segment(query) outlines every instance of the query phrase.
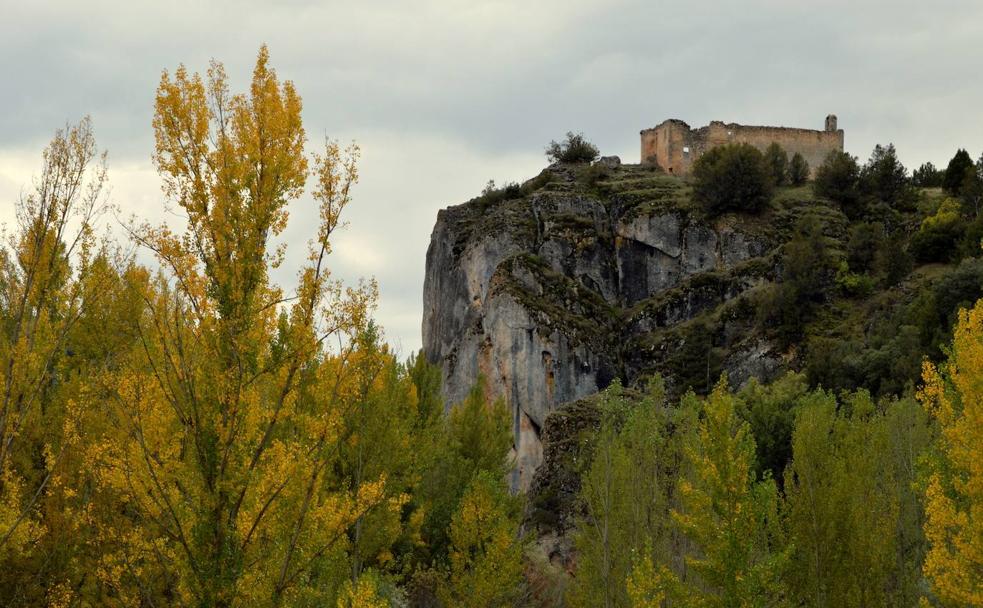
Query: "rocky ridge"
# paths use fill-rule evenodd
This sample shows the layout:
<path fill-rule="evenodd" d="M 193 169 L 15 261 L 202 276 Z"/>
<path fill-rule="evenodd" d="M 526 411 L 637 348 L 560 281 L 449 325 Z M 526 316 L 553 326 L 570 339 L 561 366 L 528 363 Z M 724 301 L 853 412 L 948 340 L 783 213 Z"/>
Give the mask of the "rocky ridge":
<path fill-rule="evenodd" d="M 426 357 L 442 368 L 445 403 L 459 403 L 481 375 L 490 397 L 505 399 L 512 409 L 516 463 L 512 487 L 527 491 L 543 458 L 542 432 L 548 414 L 562 405 L 594 394 L 617 378 L 628 387 L 655 373 L 663 374 L 669 386 L 682 388 L 684 370 L 693 368 L 693 358 L 706 357 L 707 383 L 723 370 L 738 384 L 750 377 L 773 377 L 783 366 L 781 352 L 755 329 L 753 293 L 779 272 L 777 253 L 787 228 L 809 209 L 803 200 L 777 200 L 774 210 L 757 217 L 730 215 L 709 219 L 692 203 L 687 182 L 642 166 L 621 164 L 607 157 L 593 165 L 553 165 L 521 186 L 490 193 L 439 212 L 427 255 L 424 295 L 423 341 Z"/>

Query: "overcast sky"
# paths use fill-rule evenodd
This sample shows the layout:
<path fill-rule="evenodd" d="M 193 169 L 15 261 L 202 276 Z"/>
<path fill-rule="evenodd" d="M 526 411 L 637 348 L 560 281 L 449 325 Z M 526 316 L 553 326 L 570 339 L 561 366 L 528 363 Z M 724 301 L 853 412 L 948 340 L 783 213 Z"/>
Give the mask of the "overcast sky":
<path fill-rule="evenodd" d="M 405 355 L 419 347 L 425 253 L 437 210 L 475 196 L 489 179 L 522 181 L 544 167 L 543 147 L 569 130 L 581 131 L 607 153 L 638 163 L 638 131 L 674 116 L 697 127 L 713 120 L 822 129 L 825 114 L 837 113 L 848 151 L 865 159 L 875 143 L 894 142 L 909 169 L 929 160 L 942 167 L 958 146 L 967 148 L 975 159 L 983 149 L 983 37 L 983 2 L 702 0 L 698 2 L 643 0 L 394 1 L 160 2 L 0 1 L 0 222 L 13 219 L 13 203 L 38 170 L 40 152 L 58 126 L 90 114 L 100 146 L 108 150 L 113 201 L 127 214 L 171 223 L 152 163 L 152 99 L 162 70 L 182 64 L 202 72 L 211 58 L 223 61 L 237 90 L 247 83 L 259 44 L 266 42 L 280 77 L 293 80 L 303 98 L 305 127 L 313 143 L 325 135 L 359 142 L 363 150 L 362 179 L 347 217 L 351 226 L 335 241 L 334 272 L 348 280 L 373 276 L 380 282 L 381 300 L 377 316 L 388 337 Z M 294 252 L 276 278 L 289 287 L 316 217 L 309 198 L 295 203 L 286 237 Z"/>

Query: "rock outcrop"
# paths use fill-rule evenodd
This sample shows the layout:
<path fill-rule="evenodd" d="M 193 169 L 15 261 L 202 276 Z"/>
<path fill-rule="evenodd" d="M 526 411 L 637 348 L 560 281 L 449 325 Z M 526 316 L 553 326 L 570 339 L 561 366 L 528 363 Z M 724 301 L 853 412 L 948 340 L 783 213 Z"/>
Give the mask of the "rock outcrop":
<path fill-rule="evenodd" d="M 555 165 L 521 186 L 494 192 L 439 212 L 428 252 L 424 290 L 423 340 L 426 357 L 442 367 L 444 396 L 449 405 L 460 401 L 481 374 L 491 398 L 504 398 L 512 408 L 516 464 L 512 486 L 525 491 L 543 457 L 541 435 L 546 416 L 561 404 L 590 396 L 618 377 L 627 387 L 658 371 L 672 387 L 706 350 L 707 375 L 725 369 L 737 383 L 750 376 L 771 376 L 782 364 L 772 345 L 750 330 L 753 314 L 746 297 L 776 272 L 776 252 L 782 219 L 727 216 L 708 221 L 691 203 L 687 183 L 647 167 L 604 162 L 591 167 Z M 710 349 L 719 355 L 719 369 L 710 369 Z"/>

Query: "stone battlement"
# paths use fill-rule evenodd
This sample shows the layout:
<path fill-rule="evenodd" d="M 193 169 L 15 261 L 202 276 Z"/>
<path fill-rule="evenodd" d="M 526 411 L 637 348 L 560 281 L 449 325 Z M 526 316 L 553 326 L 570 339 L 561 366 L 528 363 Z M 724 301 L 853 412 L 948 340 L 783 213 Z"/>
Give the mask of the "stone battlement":
<path fill-rule="evenodd" d="M 709 125 L 694 129 L 680 119 L 668 119 L 656 127 L 641 131 L 641 163 L 658 165 L 668 173 L 683 176 L 690 174 L 693 162 L 707 151 L 715 147 L 732 143 L 747 143 L 763 151 L 772 143 L 780 145 L 790 157 L 796 153 L 801 154 L 809 164 L 811 176 L 830 152 L 843 150 L 844 131 L 837 128 L 836 115 L 830 115 L 826 117 L 825 130 L 764 126 L 750 126 L 713 120 Z"/>

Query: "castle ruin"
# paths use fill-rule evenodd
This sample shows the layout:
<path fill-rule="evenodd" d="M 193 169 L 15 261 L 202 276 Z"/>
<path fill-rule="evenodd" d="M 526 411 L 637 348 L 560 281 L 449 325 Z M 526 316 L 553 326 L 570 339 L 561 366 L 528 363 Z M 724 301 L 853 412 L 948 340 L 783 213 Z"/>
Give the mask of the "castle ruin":
<path fill-rule="evenodd" d="M 677 119 L 669 119 L 655 127 L 641 131 L 641 160 L 643 164 L 653 164 L 674 175 L 685 176 L 689 174 L 696 159 L 711 148 L 732 143 L 747 143 L 764 152 L 771 143 L 778 143 L 790 157 L 798 152 L 809 163 L 811 178 L 831 151 L 843 151 L 844 131 L 838 128 L 836 115 L 827 115 L 824 130 L 762 126 L 751 126 L 715 121 L 704 127 L 693 129 L 684 121 Z"/>

